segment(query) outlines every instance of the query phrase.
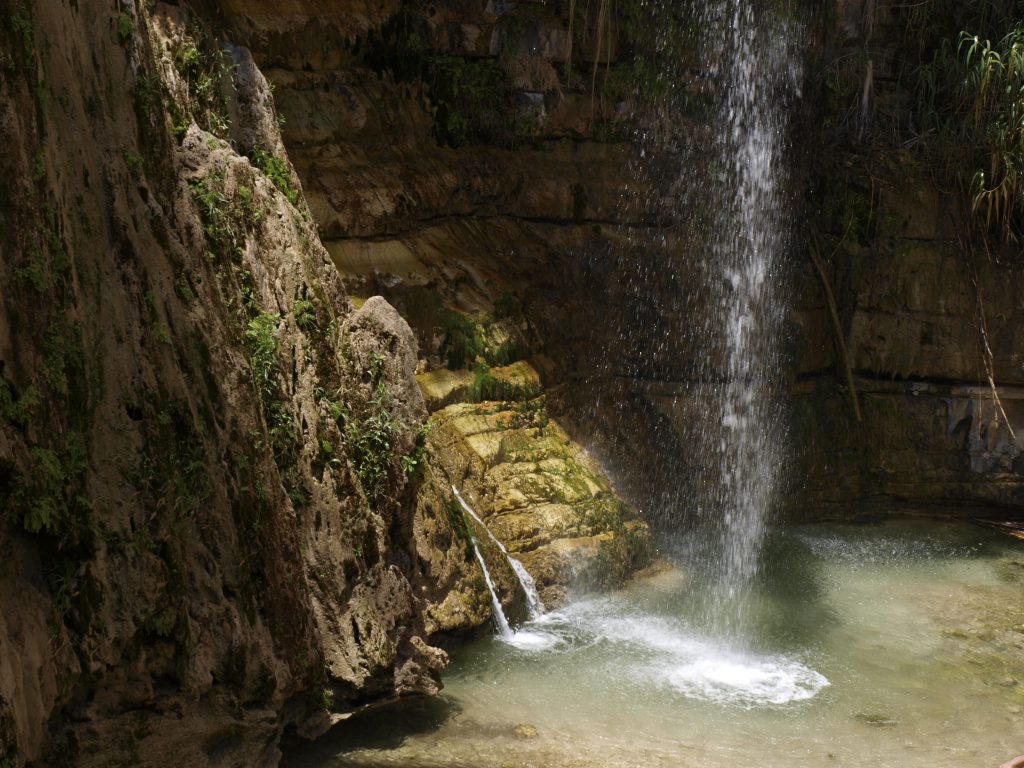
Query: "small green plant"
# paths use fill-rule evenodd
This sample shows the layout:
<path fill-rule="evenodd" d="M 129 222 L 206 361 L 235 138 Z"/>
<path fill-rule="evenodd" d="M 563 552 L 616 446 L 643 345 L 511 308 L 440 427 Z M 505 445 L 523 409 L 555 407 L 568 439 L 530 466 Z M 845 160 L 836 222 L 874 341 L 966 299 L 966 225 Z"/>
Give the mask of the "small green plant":
<path fill-rule="evenodd" d="M 16 477 L 11 497 L 6 505 L 5 513 L 12 514 L 28 534 L 44 532 L 58 536 L 68 535 L 75 526 L 86 522 L 85 516 L 79 513 L 87 503 L 76 491 L 87 465 L 86 445 L 82 435 L 76 432 L 69 432 L 65 437 L 63 449 L 59 451 L 38 445 L 30 450 L 30 469 Z"/>
<path fill-rule="evenodd" d="M 278 458 L 289 464 L 293 463 L 295 451 L 294 424 L 281 392 L 280 380 L 280 361 L 278 355 L 278 343 L 276 335 L 281 319 L 280 314 L 263 312 L 249 320 L 243 335 L 249 351 L 254 384 L 266 418 L 270 441 Z"/>
<path fill-rule="evenodd" d="M 126 43 L 134 36 L 135 30 L 135 24 L 133 19 L 128 13 L 120 13 L 117 19 L 116 25 L 118 37 L 122 44 Z"/>
<path fill-rule="evenodd" d="M 369 372 L 373 380 L 378 380 L 382 375 L 386 361 L 384 356 L 378 352 L 373 352 L 370 358 L 369 365 Z"/>
<path fill-rule="evenodd" d="M 350 418 L 345 427 L 345 434 L 355 468 L 368 499 L 372 502 L 379 500 L 384 489 L 383 485 L 394 461 L 393 441 L 398 425 L 390 411 L 391 397 L 386 385 L 382 380 L 377 385 L 368 404 L 367 413 L 361 418 Z"/>
<path fill-rule="evenodd" d="M 262 313 L 251 319 L 243 336 L 249 348 L 254 380 L 257 390 L 264 399 L 272 399 L 277 397 L 279 386 L 277 379 L 279 364 L 277 353 L 278 345 L 276 334 L 280 321 L 280 315 L 273 313 Z"/>
<path fill-rule="evenodd" d="M 491 144 L 511 144 L 515 135 L 515 119 L 511 98 L 511 83 L 499 64 L 493 60 L 472 60 L 457 56 L 439 56 L 430 58 L 425 79 L 430 85 L 430 96 L 436 106 L 435 131 L 439 143 L 455 147 L 476 143 Z"/>
<path fill-rule="evenodd" d="M 336 703 L 334 691 L 325 687 L 321 693 L 321 702 L 323 709 L 329 712 L 335 711 L 334 710 Z"/>
<path fill-rule="evenodd" d="M 46 332 L 43 347 L 45 352 L 43 372 L 46 379 L 53 390 L 65 400 L 71 393 L 71 381 L 76 380 L 83 367 L 83 354 L 80 326 L 62 318 L 52 323 Z"/>
<path fill-rule="evenodd" d="M 417 431 L 415 444 L 411 453 L 402 457 L 403 470 L 407 479 L 411 480 L 418 476 L 422 471 L 426 463 L 427 457 L 427 441 L 429 433 L 429 422 L 425 422 Z"/>
<path fill-rule="evenodd" d="M 224 171 L 218 168 L 201 179 L 190 183 L 190 189 L 200 209 L 205 233 L 211 247 L 211 253 L 236 260 L 241 255 L 246 233 L 260 221 L 262 213 L 255 203 L 252 192 L 247 186 L 239 185 L 234 199 L 227 195 Z"/>
<path fill-rule="evenodd" d="M 177 612 L 173 607 L 167 606 L 153 613 L 146 618 L 143 623 L 143 628 L 145 632 L 156 637 L 167 638 L 172 636 L 177 623 Z"/>
<path fill-rule="evenodd" d="M 315 306 L 311 301 L 304 299 L 297 299 L 293 309 L 296 325 L 303 331 L 308 333 L 317 328 L 318 324 Z"/>
<path fill-rule="evenodd" d="M 183 272 L 179 276 L 175 284 L 175 290 L 180 299 L 187 304 L 191 304 L 196 298 L 187 275 Z"/>
<path fill-rule="evenodd" d="M 243 185 L 239 185 L 236 191 L 237 201 L 243 220 L 249 227 L 253 227 L 259 223 L 262 219 L 263 212 L 255 202 L 252 190 L 247 186 Z"/>
<path fill-rule="evenodd" d="M 43 150 L 39 150 L 33 157 L 30 173 L 33 181 L 38 182 L 43 180 L 46 175 L 46 171 L 45 156 Z"/>
<path fill-rule="evenodd" d="M 965 87 L 972 103 L 973 131 L 981 145 L 980 150 L 988 161 L 974 172 L 971 180 L 972 208 L 976 215 L 983 216 L 987 227 L 998 230 L 1006 241 L 1016 237 L 1024 207 L 1024 24 L 1019 24 L 996 44 L 965 32 L 961 34 L 960 46 L 967 72 Z"/>
<path fill-rule="evenodd" d="M 41 403 L 41 396 L 39 391 L 34 385 L 30 385 L 19 396 L 15 397 L 7 381 L 0 377 L 0 416 L 12 423 L 19 426 L 25 426 L 35 411 Z"/>
<path fill-rule="evenodd" d="M 294 206 L 299 205 L 299 191 L 292 184 L 292 177 L 290 168 L 286 161 L 269 152 L 262 149 L 255 149 L 250 157 L 253 165 L 259 169 L 290 202 Z"/>
<path fill-rule="evenodd" d="M 135 179 L 139 179 L 142 174 L 143 162 L 143 158 L 131 149 L 125 149 L 122 153 L 122 157 L 131 176 Z"/>
<path fill-rule="evenodd" d="M 35 49 L 34 30 L 31 10 L 27 4 L 22 4 L 16 12 L 10 17 L 11 30 L 19 37 L 22 49 L 22 56 L 23 66 L 27 69 L 31 67 L 34 59 Z"/>
<path fill-rule="evenodd" d="M 224 53 L 218 50 L 204 51 L 195 40 L 189 39 L 176 48 L 173 54 L 173 61 L 188 90 L 187 103 L 177 105 L 171 110 L 176 135 L 180 139 L 192 119 L 209 132 L 221 137 L 227 137 L 229 126 L 226 92 L 233 92 L 234 86 L 232 67 Z"/>
<path fill-rule="evenodd" d="M 29 252 L 29 260 L 27 264 L 16 268 L 15 273 L 16 278 L 29 284 L 37 293 L 46 293 L 50 286 L 50 275 L 43 253 L 37 248 L 31 248 Z"/>

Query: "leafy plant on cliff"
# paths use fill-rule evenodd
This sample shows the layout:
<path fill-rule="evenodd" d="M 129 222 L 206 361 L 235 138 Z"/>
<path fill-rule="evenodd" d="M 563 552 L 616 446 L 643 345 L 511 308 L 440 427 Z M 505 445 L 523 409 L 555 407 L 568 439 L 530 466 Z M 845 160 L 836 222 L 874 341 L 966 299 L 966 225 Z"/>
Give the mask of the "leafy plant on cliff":
<path fill-rule="evenodd" d="M 15 477 L 9 499 L 3 500 L 4 517 L 13 518 L 27 533 L 46 533 L 63 538 L 73 536 L 77 527 L 84 524 L 89 505 L 87 500 L 78 492 L 87 466 L 86 442 L 80 433 L 69 432 L 60 450 L 37 446 L 32 448 L 28 460 L 28 470 Z"/>
<path fill-rule="evenodd" d="M 1015 3 L 1004 0 L 981 0 L 976 3 L 960 3 L 949 0 L 934 0 L 908 11 L 909 36 L 918 41 L 924 63 L 913 71 L 918 95 L 914 118 L 915 134 L 909 143 L 919 143 L 933 152 L 968 195 L 976 222 L 983 231 L 997 233 L 1003 241 L 1018 240 L 1024 224 L 1024 36 L 1024 28 Z"/>
<path fill-rule="evenodd" d="M 454 147 L 472 143 L 509 144 L 514 137 L 514 116 L 511 104 L 511 85 L 506 74 L 495 60 L 471 60 L 453 56 L 439 56 L 431 59 L 427 69 L 427 81 L 430 85 L 431 97 L 437 109 L 435 131 L 439 142 Z"/>
<path fill-rule="evenodd" d="M 424 83 L 434 109 L 434 134 L 439 144 L 456 147 L 472 144 L 512 145 L 516 138 L 516 122 L 512 99 L 512 86 L 510 78 L 496 59 L 472 59 L 459 56 L 433 53 L 429 41 L 430 29 L 422 9 L 411 3 L 406 3 L 378 33 L 372 34 L 366 44 L 365 61 L 377 72 L 389 71 L 397 82 Z"/>
<path fill-rule="evenodd" d="M 427 458 L 427 440 L 429 432 L 429 421 L 421 426 L 417 432 L 415 445 L 411 453 L 402 457 L 402 464 L 405 475 L 408 480 L 417 477 L 425 465 Z"/>
<path fill-rule="evenodd" d="M 999 231 L 1005 240 L 1015 239 L 1020 229 L 1020 218 L 1024 212 L 1024 22 L 995 44 L 963 32 L 960 45 L 967 71 L 965 88 L 971 100 L 972 121 L 969 129 L 980 146 L 979 154 L 987 156 L 987 162 L 975 171 L 971 179 L 972 209 L 980 218 L 983 214 L 986 225 Z"/>
<path fill-rule="evenodd" d="M 18 37 L 22 50 L 22 66 L 26 69 L 30 68 L 34 60 L 35 48 L 35 37 L 31 9 L 27 4 L 23 4 L 10 16 L 10 26 L 12 30 Z"/>
<path fill-rule="evenodd" d="M 390 411 L 391 398 L 385 382 L 379 381 L 367 406 L 367 411 L 362 417 L 349 420 L 345 428 L 345 434 L 357 475 L 369 500 L 373 502 L 380 500 L 383 490 L 383 485 L 394 459 L 393 441 L 398 425 Z"/>
<path fill-rule="evenodd" d="M 254 201 L 252 190 L 245 186 L 238 186 L 233 196 L 228 195 L 224 170 L 216 169 L 203 178 L 189 183 L 190 189 L 199 207 L 204 229 L 210 248 L 210 255 L 236 259 L 240 256 L 247 232 L 258 224 L 262 217 L 262 212 Z"/>
<path fill-rule="evenodd" d="M 295 435 L 292 419 L 285 405 L 280 383 L 280 365 L 276 333 L 281 320 L 279 314 L 262 312 L 250 320 L 244 333 L 244 338 L 249 351 L 254 384 L 265 414 L 270 440 L 279 459 L 294 454 Z"/>
<path fill-rule="evenodd" d="M 278 190 L 282 192 L 293 206 L 299 206 L 299 191 L 292 184 L 292 178 L 290 168 L 285 161 L 273 154 L 261 149 L 255 149 L 250 158 L 254 165 L 262 171 Z"/>
<path fill-rule="evenodd" d="M 186 39 L 172 54 L 174 65 L 185 84 L 187 93 L 184 104 L 178 104 L 172 109 L 176 134 L 180 138 L 188 127 L 190 117 L 204 130 L 226 139 L 230 123 L 227 101 L 228 95 L 234 93 L 233 66 L 225 53 L 208 44 L 201 29 L 193 29 L 194 39 Z"/>

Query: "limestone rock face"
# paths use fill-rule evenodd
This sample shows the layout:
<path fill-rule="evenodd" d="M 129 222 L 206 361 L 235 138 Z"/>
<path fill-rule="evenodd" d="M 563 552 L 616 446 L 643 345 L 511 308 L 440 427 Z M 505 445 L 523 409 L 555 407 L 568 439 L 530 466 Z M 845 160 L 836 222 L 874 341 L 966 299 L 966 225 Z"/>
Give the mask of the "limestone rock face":
<path fill-rule="evenodd" d="M 412 525 L 420 479 L 405 469 L 427 414 L 415 380 L 416 342 L 407 324 L 380 298 L 355 313 L 305 205 L 299 181 L 283 150 L 270 89 L 245 48 L 224 45 L 220 23 L 184 5 L 80 2 L 69 4 L 30 2 L 4 10 L 0 33 L 4 69 L 0 95 L 0 484 L 0 764 L 144 765 L 273 765 L 278 736 L 289 722 L 309 734 L 366 702 L 437 691 L 446 656 L 427 643 L 422 602 L 413 592 L 415 548 Z"/>
<path fill-rule="evenodd" d="M 650 531 L 615 493 L 600 468 L 547 414 L 541 399 L 514 403 L 489 402 L 453 404 L 432 415 L 429 443 L 435 463 L 512 555 L 520 560 L 536 581 L 542 600 L 550 607 L 560 607 L 571 593 L 620 585 L 634 571 L 647 565 L 652 555 Z M 482 541 L 487 537 L 476 531 L 476 537 Z"/>

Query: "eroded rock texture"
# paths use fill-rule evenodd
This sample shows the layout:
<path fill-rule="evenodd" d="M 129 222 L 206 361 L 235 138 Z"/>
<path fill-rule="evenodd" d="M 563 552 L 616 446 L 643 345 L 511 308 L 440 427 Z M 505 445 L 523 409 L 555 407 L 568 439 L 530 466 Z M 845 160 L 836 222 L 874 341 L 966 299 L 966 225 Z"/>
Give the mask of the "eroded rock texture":
<path fill-rule="evenodd" d="M 364 701 L 436 691 L 446 656 L 426 643 L 422 609 L 407 576 L 415 545 L 410 529 L 418 482 L 400 460 L 415 451 L 426 412 L 414 378 L 416 342 L 406 323 L 380 298 L 353 312 L 336 269 L 323 248 L 282 145 L 268 85 L 244 48 L 226 45 L 216 14 L 183 6 L 84 2 L 5 5 L 0 110 L 3 139 L 0 271 L 0 546 L 3 568 L 0 609 L 0 759 L 4 764 L 167 765 L 262 765 L 276 762 L 276 739 L 287 722 L 313 732 Z"/>

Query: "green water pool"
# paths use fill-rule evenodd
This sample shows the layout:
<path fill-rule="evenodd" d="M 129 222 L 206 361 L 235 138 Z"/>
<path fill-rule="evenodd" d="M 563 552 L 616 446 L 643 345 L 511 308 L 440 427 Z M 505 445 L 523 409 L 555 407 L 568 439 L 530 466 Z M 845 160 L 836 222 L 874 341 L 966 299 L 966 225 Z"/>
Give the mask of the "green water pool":
<path fill-rule="evenodd" d="M 776 531 L 767 546 L 766 563 L 745 613 L 744 629 L 725 635 L 708 630 L 700 569 L 690 562 L 686 540 L 663 542 L 662 554 L 675 567 L 613 594 L 586 598 L 521 628 L 512 645 L 489 637 L 453 652 L 442 696 L 354 717 L 317 742 L 288 750 L 284 764 L 290 768 L 396 766 L 517 766 L 695 766 L 878 766 L 995 766 L 1024 750 L 1024 543 L 963 523 L 899 521 L 880 524 L 816 525 Z"/>

